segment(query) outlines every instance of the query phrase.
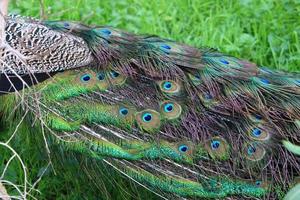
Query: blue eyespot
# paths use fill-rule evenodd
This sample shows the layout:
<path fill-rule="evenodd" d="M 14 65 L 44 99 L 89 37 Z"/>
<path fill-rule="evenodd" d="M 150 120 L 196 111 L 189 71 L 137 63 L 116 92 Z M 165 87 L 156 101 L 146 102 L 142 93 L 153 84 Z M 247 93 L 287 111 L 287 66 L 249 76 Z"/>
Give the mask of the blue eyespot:
<path fill-rule="evenodd" d="M 172 112 L 174 107 L 174 104 L 172 103 L 166 103 L 168 104 L 164 105 L 164 111 L 167 112 Z"/>
<path fill-rule="evenodd" d="M 66 29 L 67 28 L 71 25 L 69 23 L 65 22 L 64 21 L 63 25 Z"/>
<path fill-rule="evenodd" d="M 180 152 L 184 152 L 184 153 L 188 150 L 188 146 L 184 145 L 180 145 L 182 146 L 178 146 L 180 147 L 178 148 Z"/>
<path fill-rule="evenodd" d="M 228 61 L 224 59 L 220 59 L 220 62 L 227 65 L 230 63 Z"/>
<path fill-rule="evenodd" d="M 166 44 L 162 44 L 160 47 L 160 49 L 164 52 L 168 54 L 170 52 L 171 48 L 172 47 Z"/>
<path fill-rule="evenodd" d="M 266 79 L 262 78 L 260 78 L 260 81 L 264 84 L 270 84 L 270 81 Z"/>
<path fill-rule="evenodd" d="M 252 131 L 252 133 L 255 137 L 259 137 L 261 135 L 262 131 L 258 128 L 254 128 Z"/>
<path fill-rule="evenodd" d="M 114 71 L 110 72 L 112 78 L 116 78 L 119 77 L 120 74 L 118 72 Z"/>
<path fill-rule="evenodd" d="M 255 184 L 256 186 L 260 186 L 262 183 L 262 181 L 256 181 Z"/>
<path fill-rule="evenodd" d="M 300 80 L 295 80 L 295 82 L 299 87 L 300 85 Z"/>
<path fill-rule="evenodd" d="M 200 81 L 201 79 L 200 73 L 199 75 L 198 73 L 194 75 L 195 79 L 195 80 Z"/>
<path fill-rule="evenodd" d="M 256 148 L 253 146 L 249 146 L 247 150 L 248 155 L 250 155 L 250 156 L 254 154 L 256 152 Z"/>
<path fill-rule="evenodd" d="M 205 93 L 204 96 L 205 99 L 209 100 L 213 99 L 212 95 L 209 93 Z"/>
<path fill-rule="evenodd" d="M 142 117 L 143 121 L 146 122 L 150 122 L 152 119 L 152 114 L 150 113 L 144 113 Z"/>
<path fill-rule="evenodd" d="M 89 74 L 84 74 L 84 75 L 80 77 L 82 78 L 80 78 L 82 82 L 86 82 L 90 81 L 91 77 L 91 75 Z"/>
<path fill-rule="evenodd" d="M 257 114 L 254 115 L 255 119 L 260 120 L 262 120 L 262 116 Z"/>
<path fill-rule="evenodd" d="M 170 90 L 172 87 L 172 83 L 168 81 L 167 81 L 163 83 L 163 88 L 166 90 Z"/>
<path fill-rule="evenodd" d="M 99 81 L 100 80 L 101 81 L 105 79 L 105 74 L 101 72 L 102 73 L 98 73 L 97 77 Z"/>
<path fill-rule="evenodd" d="M 126 116 L 128 113 L 129 112 L 127 108 L 121 108 L 119 111 L 119 112 L 122 116 Z"/>
<path fill-rule="evenodd" d="M 104 35 L 108 35 L 107 36 L 111 34 L 111 31 L 107 29 L 101 29 L 100 32 L 101 33 Z"/>
<path fill-rule="evenodd" d="M 162 48 L 170 50 L 172 48 L 170 46 L 166 44 L 162 44 L 161 47 Z"/>
<path fill-rule="evenodd" d="M 215 150 L 219 148 L 221 144 L 220 141 L 216 140 L 212 140 L 214 141 L 211 141 L 211 147 L 214 151 Z"/>

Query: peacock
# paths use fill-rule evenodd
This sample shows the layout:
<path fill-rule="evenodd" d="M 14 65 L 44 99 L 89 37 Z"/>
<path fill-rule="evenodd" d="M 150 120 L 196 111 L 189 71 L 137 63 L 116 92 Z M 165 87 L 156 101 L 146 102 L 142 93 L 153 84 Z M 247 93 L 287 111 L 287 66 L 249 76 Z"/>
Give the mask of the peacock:
<path fill-rule="evenodd" d="M 47 145 L 57 145 L 67 151 L 86 156 L 106 165 L 119 172 L 128 179 L 148 189 L 161 199 L 282 199 L 286 194 L 286 199 L 299 198 L 300 150 L 300 74 L 284 72 L 261 67 L 249 61 L 224 54 L 213 48 L 196 48 L 154 35 L 138 35 L 107 26 L 88 26 L 77 22 L 40 20 L 14 15 L 10 15 L 5 18 L 5 44 L 2 48 L 2 61 L 0 65 L 1 82 L 0 110 L 2 123 L 17 126 L 19 122 L 26 124 L 38 134 L 46 134 Z"/>

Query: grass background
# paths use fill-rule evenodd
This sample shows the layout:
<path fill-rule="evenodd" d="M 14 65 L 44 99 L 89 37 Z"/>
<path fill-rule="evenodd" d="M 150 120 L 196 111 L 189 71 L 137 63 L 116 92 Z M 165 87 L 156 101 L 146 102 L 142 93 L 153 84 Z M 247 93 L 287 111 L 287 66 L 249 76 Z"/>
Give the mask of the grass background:
<path fill-rule="evenodd" d="M 204 46 L 215 47 L 228 54 L 248 59 L 261 65 L 288 71 L 300 71 L 300 1 L 276 0 L 165 0 L 74 0 L 42 0 L 42 6 L 38 0 L 11 0 L 10 13 L 32 16 L 38 18 L 42 17 L 51 20 L 65 20 L 80 21 L 87 24 L 109 25 L 140 34 L 154 34 L 199 47 Z M 53 146 L 52 149 L 55 153 L 52 158 L 54 169 L 47 170 L 42 180 L 37 186 L 41 193 L 36 192 L 32 193 L 39 199 L 147 199 L 156 198 L 144 189 L 134 185 L 118 175 L 116 172 L 112 172 L 104 165 L 91 159 L 65 152 L 59 147 Z M 38 133 L 34 133 L 27 127 L 23 127 L 20 135 L 14 144 L 25 160 L 30 175 L 30 181 L 34 182 L 45 168 L 48 159 L 44 150 L 42 138 Z M 6 177 L 12 181 L 20 179 L 18 175 L 21 169 L 15 163 Z M 10 156 L 7 152 L 1 151 L 0 164 L 4 164 Z M 2 142 L 6 136 L 2 134 L 0 138 Z M 82 173 L 86 171 L 90 173 Z"/>

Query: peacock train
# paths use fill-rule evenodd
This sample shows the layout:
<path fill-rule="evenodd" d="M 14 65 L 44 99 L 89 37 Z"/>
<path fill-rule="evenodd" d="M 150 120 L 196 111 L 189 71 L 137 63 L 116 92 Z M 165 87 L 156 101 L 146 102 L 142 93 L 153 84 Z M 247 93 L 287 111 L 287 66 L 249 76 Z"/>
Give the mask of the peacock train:
<path fill-rule="evenodd" d="M 101 26 L 91 27 L 76 22 L 62 21 L 37 20 L 27 17 L 10 15 L 5 18 L 6 25 L 4 46 L 1 48 L 2 60 L 0 64 L 1 84 L 0 109 L 2 122 L 10 126 L 17 126 L 19 122 L 25 123 L 38 134 L 46 134 L 48 143 L 55 144 L 68 151 L 87 156 L 99 162 L 103 162 L 129 179 L 152 191 L 158 198 L 169 199 L 283 199 L 289 190 L 287 198 L 299 194 L 300 156 L 300 74 L 283 72 L 260 67 L 251 62 L 228 55 L 211 48 L 196 48 L 152 35 L 136 35 L 111 27 Z"/>

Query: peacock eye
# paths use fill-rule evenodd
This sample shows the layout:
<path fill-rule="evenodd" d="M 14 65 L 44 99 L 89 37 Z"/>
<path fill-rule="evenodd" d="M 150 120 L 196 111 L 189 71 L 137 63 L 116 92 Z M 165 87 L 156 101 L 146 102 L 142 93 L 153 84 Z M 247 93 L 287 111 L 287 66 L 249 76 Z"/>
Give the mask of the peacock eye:
<path fill-rule="evenodd" d="M 169 96 L 173 95 L 176 96 L 181 94 L 181 86 L 180 82 L 178 82 L 171 80 L 164 80 L 157 82 L 161 91 L 165 94 Z"/>
<path fill-rule="evenodd" d="M 126 116 L 129 112 L 127 108 L 121 108 L 119 111 L 119 112 L 122 116 Z"/>
<path fill-rule="evenodd" d="M 260 186 L 262 183 L 262 181 L 259 181 L 259 180 L 255 182 L 255 184 L 256 186 Z"/>
<path fill-rule="evenodd" d="M 117 71 L 112 70 L 108 72 L 109 80 L 110 78 L 110 83 L 115 86 L 122 85 L 126 82 L 126 78 L 127 78 L 126 76 L 122 74 Z"/>
<path fill-rule="evenodd" d="M 143 121 L 146 122 L 150 122 L 152 119 L 152 114 L 150 113 L 144 113 L 142 116 Z"/>
<path fill-rule="evenodd" d="M 252 146 L 249 146 L 247 150 L 248 155 L 252 156 L 250 155 L 252 155 L 256 152 L 256 148 Z"/>
<path fill-rule="evenodd" d="M 299 87 L 300 85 L 300 80 L 296 80 L 295 82 Z"/>
<path fill-rule="evenodd" d="M 202 78 L 200 73 L 198 72 L 196 72 L 193 74 L 188 73 L 188 75 L 190 79 L 193 83 L 196 87 L 197 86 L 201 84 L 202 82 Z"/>
<path fill-rule="evenodd" d="M 227 65 L 230 63 L 228 61 L 224 59 L 220 59 L 220 62 Z"/>
<path fill-rule="evenodd" d="M 164 105 L 164 111 L 167 112 L 172 112 L 174 108 L 174 104 L 172 103 L 166 103 L 168 104 Z"/>
<path fill-rule="evenodd" d="M 147 109 L 140 112 L 135 113 L 135 118 L 138 125 L 141 130 L 149 132 L 154 132 L 158 131 L 159 128 L 161 123 L 161 118 L 160 113 L 155 110 L 149 109 Z"/>
<path fill-rule="evenodd" d="M 182 112 L 182 110 L 181 105 L 180 105 L 176 102 L 168 101 L 166 101 L 162 103 L 160 109 L 163 116 L 165 118 L 170 120 L 179 118 Z"/>
<path fill-rule="evenodd" d="M 270 138 L 270 134 L 268 129 L 266 128 L 268 127 L 264 127 L 260 125 L 257 127 L 253 127 L 249 129 L 248 133 L 251 138 L 255 140 L 264 141 L 268 140 Z"/>
<path fill-rule="evenodd" d="M 199 75 L 198 73 L 194 75 L 194 77 L 196 81 L 200 81 L 201 79 L 200 73 Z"/>
<path fill-rule="evenodd" d="M 255 142 L 250 143 L 252 144 L 246 144 L 244 151 L 245 152 L 244 154 L 246 159 L 253 161 L 258 161 L 264 158 L 265 154 L 266 154 L 266 150 L 265 149 L 262 145 L 262 144 Z"/>
<path fill-rule="evenodd" d="M 212 140 L 211 143 L 211 147 L 214 151 L 215 150 L 219 148 L 221 143 L 219 142 L 221 141 L 216 140 Z"/>
<path fill-rule="evenodd" d="M 160 48 L 164 53 L 169 54 L 170 50 L 171 50 L 171 46 L 170 46 L 166 44 L 162 44 L 160 47 Z"/>
<path fill-rule="evenodd" d="M 81 76 L 81 81 L 83 82 L 87 82 L 91 80 L 91 75 L 89 74 L 85 74 Z"/>
<path fill-rule="evenodd" d="M 112 78 L 116 78 L 119 77 L 120 74 L 118 72 L 114 71 L 113 71 L 111 72 L 110 73 L 110 74 Z"/>
<path fill-rule="evenodd" d="M 64 22 L 63 26 L 66 28 L 67 28 L 71 25 L 69 23 L 65 22 Z"/>
<path fill-rule="evenodd" d="M 105 78 L 105 74 L 101 72 L 100 74 L 99 72 L 97 76 L 98 80 L 103 81 Z"/>
<path fill-rule="evenodd" d="M 214 159 L 221 160 L 225 160 L 229 159 L 230 155 L 230 147 L 226 140 L 220 136 L 216 136 L 212 138 L 211 139 L 206 141 L 205 144 L 205 148 L 207 151 L 210 157 Z"/>
<path fill-rule="evenodd" d="M 166 82 L 163 82 L 163 88 L 166 90 L 170 90 L 172 87 L 172 83 L 168 81 L 164 81 Z"/>
<path fill-rule="evenodd" d="M 167 45 L 168 44 L 163 44 L 162 43 L 161 48 L 169 50 L 171 49 L 171 46 Z"/>
<path fill-rule="evenodd" d="M 188 146 L 186 145 L 180 145 L 182 146 L 178 146 L 180 147 L 178 148 L 180 152 L 181 152 L 185 153 L 188 149 Z"/>
<path fill-rule="evenodd" d="M 262 120 L 262 116 L 257 114 L 255 115 L 255 119 L 260 120 Z"/>
<path fill-rule="evenodd" d="M 262 131 L 258 128 L 254 128 L 252 131 L 253 136 L 258 137 L 261 135 Z"/>
<path fill-rule="evenodd" d="M 101 33 L 105 35 L 111 35 L 111 31 L 108 29 L 101 29 L 100 32 Z"/>
<path fill-rule="evenodd" d="M 205 93 L 204 96 L 205 99 L 209 100 L 213 99 L 212 95 L 209 93 Z"/>
<path fill-rule="evenodd" d="M 264 84 L 270 84 L 270 81 L 266 79 L 262 78 L 260 78 L 260 81 Z"/>

